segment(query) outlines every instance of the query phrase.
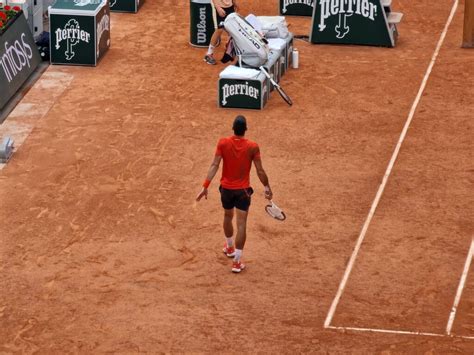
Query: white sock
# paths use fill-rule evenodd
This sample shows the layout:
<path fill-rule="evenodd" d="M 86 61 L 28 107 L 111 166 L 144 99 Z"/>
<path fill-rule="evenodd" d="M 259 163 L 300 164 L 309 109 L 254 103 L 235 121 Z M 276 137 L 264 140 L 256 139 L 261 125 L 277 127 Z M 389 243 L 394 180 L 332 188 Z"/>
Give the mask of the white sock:
<path fill-rule="evenodd" d="M 232 237 L 228 238 L 226 237 L 227 248 L 228 246 L 229 248 L 233 246 L 233 239 Z"/>
<path fill-rule="evenodd" d="M 238 262 L 239 261 L 240 261 L 242 254 L 243 250 L 239 249 L 236 249 L 235 252 L 234 261 Z"/>
<path fill-rule="evenodd" d="M 215 47 L 213 45 L 209 45 L 207 53 L 207 55 L 213 55 Z"/>

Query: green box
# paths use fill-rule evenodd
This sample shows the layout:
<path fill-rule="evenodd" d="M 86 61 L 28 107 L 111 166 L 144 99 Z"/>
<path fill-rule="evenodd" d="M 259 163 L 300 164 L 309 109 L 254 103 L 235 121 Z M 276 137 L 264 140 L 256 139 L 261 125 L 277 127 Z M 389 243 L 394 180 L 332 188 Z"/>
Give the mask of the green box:
<path fill-rule="evenodd" d="M 219 107 L 226 108 L 263 109 L 267 102 L 269 97 L 269 80 L 263 73 L 259 73 L 259 75 L 251 79 L 245 78 L 241 79 L 220 77 L 218 85 L 218 101 Z"/>
<path fill-rule="evenodd" d="M 315 3 L 318 0 L 280 0 L 279 3 L 280 14 L 284 16 L 305 16 L 310 17 L 312 16 Z"/>
<path fill-rule="evenodd" d="M 190 44 L 197 47 L 205 47 L 209 46 L 212 36 L 215 30 L 215 26 L 213 16 L 213 11 L 211 3 L 211 0 L 190 0 Z"/>
<path fill-rule="evenodd" d="M 146 0 L 110 0 L 110 11 L 115 12 L 120 12 L 137 13 L 138 11 L 145 1 Z"/>
<path fill-rule="evenodd" d="M 49 9 L 50 17 L 50 38 L 51 64 L 59 64 L 82 65 L 96 66 L 110 46 L 110 9 L 108 0 L 59 0 Z"/>
<path fill-rule="evenodd" d="M 333 44 L 350 44 L 394 47 L 395 42 L 393 31 L 389 26 L 384 8 L 381 3 L 381 0 L 353 0 L 349 1 L 331 0 L 318 0 L 315 5 L 310 35 L 310 43 Z"/>

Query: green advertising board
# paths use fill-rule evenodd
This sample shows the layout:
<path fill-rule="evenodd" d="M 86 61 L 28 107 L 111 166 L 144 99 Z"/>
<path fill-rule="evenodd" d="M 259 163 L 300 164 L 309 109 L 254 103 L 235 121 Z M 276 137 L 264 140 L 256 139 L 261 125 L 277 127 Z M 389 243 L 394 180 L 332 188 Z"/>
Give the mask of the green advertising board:
<path fill-rule="evenodd" d="M 29 29 L 25 16 L 21 13 L 0 36 L 0 110 L 4 107 L 13 96 L 21 87 L 41 62 L 41 58 L 30 30 Z"/>
<path fill-rule="evenodd" d="M 209 46 L 212 36 L 215 30 L 215 26 L 213 18 L 213 11 L 211 3 L 211 0 L 190 0 L 190 41 L 191 45 L 199 47 L 205 47 Z"/>
<path fill-rule="evenodd" d="M 284 16 L 305 16 L 310 17 L 312 16 L 315 3 L 318 0 L 280 0 L 279 2 L 280 14 Z"/>
<path fill-rule="evenodd" d="M 389 25 L 387 20 L 387 16 L 380 0 L 316 0 L 313 14 L 310 38 L 310 43 L 335 44 L 349 44 L 368 45 L 392 47 L 395 45 L 393 30 Z"/>
<path fill-rule="evenodd" d="M 266 105 L 269 95 L 268 87 L 269 88 L 268 80 L 262 72 L 257 78 L 253 79 L 220 78 L 218 86 L 219 93 L 218 97 L 219 103 L 219 107 L 226 108 L 262 109 Z"/>
<path fill-rule="evenodd" d="M 143 4 L 145 0 L 110 0 L 110 10 L 114 12 L 122 12 L 137 13 L 139 9 Z"/>
<path fill-rule="evenodd" d="M 110 10 L 108 0 L 58 0 L 50 10 L 50 36 L 51 64 L 58 64 L 85 65 L 95 66 L 103 56 L 110 46 Z"/>

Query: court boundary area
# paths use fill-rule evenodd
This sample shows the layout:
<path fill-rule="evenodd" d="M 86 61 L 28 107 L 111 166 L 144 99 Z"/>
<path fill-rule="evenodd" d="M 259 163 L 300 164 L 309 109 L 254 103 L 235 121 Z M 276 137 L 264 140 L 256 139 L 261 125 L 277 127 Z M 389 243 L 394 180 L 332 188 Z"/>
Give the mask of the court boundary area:
<path fill-rule="evenodd" d="M 405 124 L 385 172 L 381 183 L 374 199 L 346 268 L 338 288 L 336 295 L 333 300 L 324 323 L 324 328 L 347 331 L 383 333 L 429 336 L 440 337 L 453 337 L 474 340 L 474 336 L 458 336 L 451 333 L 452 327 L 456 313 L 457 307 L 459 303 L 472 259 L 474 250 L 474 238 L 469 250 L 464 269 L 453 306 L 449 319 L 445 334 L 399 330 L 334 326 L 330 326 L 338 305 L 344 291 L 358 255 L 368 230 L 392 172 L 395 163 L 399 155 L 400 150 L 426 87 L 432 71 L 435 65 L 449 29 L 459 5 L 459 0 L 454 0 L 451 11 L 440 37 L 419 89 L 409 113 Z"/>

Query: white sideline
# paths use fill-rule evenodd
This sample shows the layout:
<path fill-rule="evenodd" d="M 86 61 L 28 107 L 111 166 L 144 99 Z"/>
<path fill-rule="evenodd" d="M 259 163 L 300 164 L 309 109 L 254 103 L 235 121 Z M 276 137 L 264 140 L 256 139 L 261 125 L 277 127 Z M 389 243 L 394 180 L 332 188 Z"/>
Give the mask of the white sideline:
<path fill-rule="evenodd" d="M 365 332 L 378 333 L 392 334 L 407 335 L 421 336 L 440 337 L 448 337 L 448 335 L 444 334 L 431 333 L 427 332 L 406 331 L 398 330 L 378 329 L 366 328 L 350 327 L 346 327 L 328 326 L 327 329 L 339 330 L 346 331 Z M 449 335 L 449 337 L 463 339 L 474 340 L 474 336 Z"/>
<path fill-rule="evenodd" d="M 446 334 L 450 335 L 455 318 L 457 310 L 462 294 L 467 277 L 472 260 L 474 253 L 474 238 L 472 241 L 461 278 L 450 315 L 446 330 Z"/>
<path fill-rule="evenodd" d="M 335 312 L 353 267 L 362 243 L 380 200 L 392 171 L 395 162 L 398 157 L 401 146 L 405 138 L 415 112 L 420 101 L 435 63 L 445 39 L 448 30 L 458 6 L 459 0 L 455 0 L 449 17 L 437 45 L 417 95 L 409 113 L 408 117 L 385 173 L 381 184 L 378 190 L 354 249 L 339 286 L 337 293 L 332 303 L 324 324 L 325 329 L 329 327 L 332 321 Z"/>

